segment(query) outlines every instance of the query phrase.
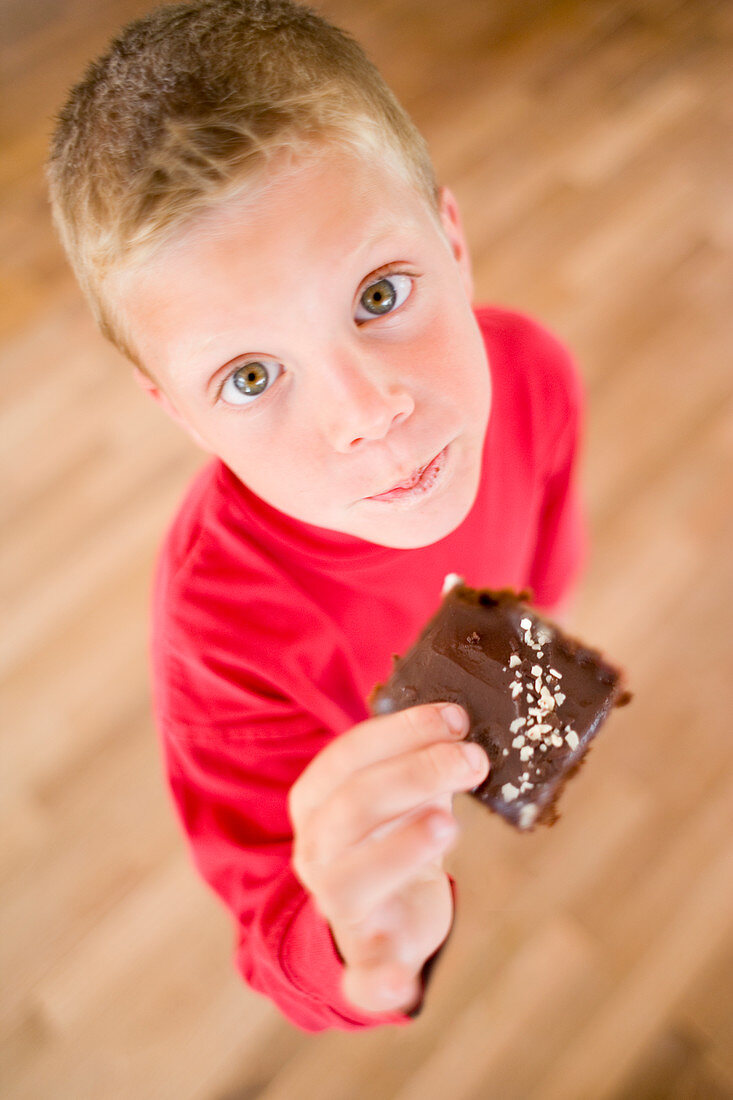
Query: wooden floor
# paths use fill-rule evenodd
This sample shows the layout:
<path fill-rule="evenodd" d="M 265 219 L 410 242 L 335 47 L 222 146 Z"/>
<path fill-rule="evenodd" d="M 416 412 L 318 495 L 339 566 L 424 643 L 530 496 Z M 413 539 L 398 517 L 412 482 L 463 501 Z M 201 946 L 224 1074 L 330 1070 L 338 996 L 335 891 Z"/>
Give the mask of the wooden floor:
<path fill-rule="evenodd" d="M 459 805 L 465 833 L 451 862 L 461 896 L 455 931 L 437 969 L 423 1016 L 407 1030 L 304 1036 L 240 983 L 232 967 L 230 920 L 191 869 L 168 802 L 150 717 L 146 659 L 148 585 L 155 549 L 185 484 L 203 458 L 134 386 L 126 363 L 97 336 L 50 229 L 41 172 L 50 121 L 71 82 L 117 27 L 152 6 L 144 0 L 2 0 L 1 47 L 0 283 L 2 514 L 2 806 L 0 813 L 2 1096 L 16 1100 L 721 1100 L 733 1097 L 733 218 L 733 4 L 724 0 L 371 0 L 328 0 L 321 8 L 361 39 L 429 139 L 440 178 L 457 192 L 474 255 L 478 298 L 531 311 L 570 343 L 583 367 L 590 403 L 584 482 L 593 539 L 592 557 L 572 625 L 627 666 L 636 702 L 613 719 L 566 798 L 554 829 L 520 837 L 467 798 Z"/>

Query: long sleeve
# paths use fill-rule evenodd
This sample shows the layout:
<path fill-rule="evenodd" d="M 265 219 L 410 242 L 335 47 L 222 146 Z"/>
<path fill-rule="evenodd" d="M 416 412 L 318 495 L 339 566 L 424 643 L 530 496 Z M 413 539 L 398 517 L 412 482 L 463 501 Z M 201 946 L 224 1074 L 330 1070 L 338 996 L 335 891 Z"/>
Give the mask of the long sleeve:
<path fill-rule="evenodd" d="M 171 790 L 197 869 L 230 910 L 236 922 L 238 969 L 251 987 L 269 997 L 294 1024 L 310 1032 L 330 1028 L 352 1029 L 410 1022 L 408 1016 L 398 1013 L 378 1015 L 364 1014 L 344 1000 L 341 990 L 342 965 L 326 922 L 293 873 L 290 860 L 292 839 L 286 809 L 288 788 L 308 761 L 317 731 L 305 729 L 306 717 L 301 715 L 251 737 L 179 733 L 164 737 L 165 755 Z"/>

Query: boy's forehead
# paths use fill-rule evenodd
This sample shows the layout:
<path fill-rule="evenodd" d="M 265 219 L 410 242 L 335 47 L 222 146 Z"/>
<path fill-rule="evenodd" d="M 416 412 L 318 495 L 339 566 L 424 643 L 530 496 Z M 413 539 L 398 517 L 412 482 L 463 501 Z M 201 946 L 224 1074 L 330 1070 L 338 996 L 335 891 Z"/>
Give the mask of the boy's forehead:
<path fill-rule="evenodd" d="M 285 223 L 302 236 L 326 244 L 332 237 L 343 251 L 367 249 L 382 238 L 386 240 L 399 228 L 423 223 L 426 215 L 435 215 L 418 189 L 390 164 L 337 151 L 316 153 L 298 160 L 288 160 L 281 172 L 276 163 L 268 177 L 217 205 L 187 234 L 182 234 L 181 240 L 194 240 L 200 234 L 206 237 L 226 236 L 233 228 L 260 225 L 281 228 Z M 309 231 L 318 228 L 318 235 Z"/>
<path fill-rule="evenodd" d="M 110 288 L 124 292 L 143 275 L 157 280 L 179 270 L 194 256 L 214 260 L 224 254 L 235 236 L 247 238 L 251 259 L 267 263 L 276 239 L 286 236 L 289 249 L 306 260 L 308 255 L 328 252 L 341 261 L 350 262 L 396 240 L 424 230 L 427 221 L 440 230 L 440 218 L 413 184 L 387 165 L 340 152 L 330 156 L 314 154 L 297 162 L 288 161 L 282 173 L 275 167 L 268 177 L 255 179 L 254 185 L 216 201 L 171 232 L 157 247 L 117 269 Z"/>

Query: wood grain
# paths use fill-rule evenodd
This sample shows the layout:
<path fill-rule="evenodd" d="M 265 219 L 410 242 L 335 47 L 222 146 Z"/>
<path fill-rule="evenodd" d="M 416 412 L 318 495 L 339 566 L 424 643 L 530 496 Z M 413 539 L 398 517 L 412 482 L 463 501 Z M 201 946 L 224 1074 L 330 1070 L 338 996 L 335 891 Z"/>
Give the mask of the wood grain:
<path fill-rule="evenodd" d="M 69 86 L 117 28 L 153 6 L 145 0 L 5 0 L 0 30 L 0 459 L 2 466 L 0 581 L 4 628 L 0 644 L 3 701 L 0 884 L 2 1094 L 14 1100 L 250 1100 L 443 1100 L 731 1100 L 733 1094 L 733 746 L 731 708 L 733 577 L 733 309 L 732 5 L 722 0 L 531 0 L 525 3 L 419 0 L 329 0 L 317 6 L 360 39 L 427 137 L 439 174 L 458 197 L 473 255 L 477 298 L 534 313 L 573 348 L 587 385 L 589 409 L 583 481 L 593 549 L 571 625 L 627 666 L 636 701 L 613 718 L 565 799 L 554 829 L 519 837 L 467 798 L 457 806 L 464 833 L 450 864 L 460 891 L 455 929 L 434 976 L 424 1013 L 407 1029 L 304 1036 L 239 981 L 232 967 L 232 923 L 191 869 L 166 794 L 151 717 L 146 665 L 148 591 L 155 549 L 201 454 L 134 386 L 127 365 L 97 334 L 51 230 L 41 168 L 52 120 Z"/>

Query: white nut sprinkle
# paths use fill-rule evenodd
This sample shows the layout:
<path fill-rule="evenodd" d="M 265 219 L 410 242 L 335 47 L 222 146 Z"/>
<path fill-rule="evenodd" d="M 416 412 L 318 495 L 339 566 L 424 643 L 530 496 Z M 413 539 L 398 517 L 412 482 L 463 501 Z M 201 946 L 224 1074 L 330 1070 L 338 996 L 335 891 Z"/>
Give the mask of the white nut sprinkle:
<path fill-rule="evenodd" d="M 573 750 L 577 749 L 579 745 L 579 738 L 576 732 L 570 729 L 565 736 L 565 740 L 569 747 Z"/>
<path fill-rule="evenodd" d="M 532 727 L 527 730 L 527 737 L 532 741 L 537 741 L 541 739 L 541 734 L 536 727 Z"/>
<path fill-rule="evenodd" d="M 534 790 L 534 784 L 528 781 L 526 781 L 521 784 L 520 793 L 524 793 L 525 791 Z"/>
<path fill-rule="evenodd" d="M 542 743 L 539 747 L 541 752 L 547 752 L 548 748 L 546 744 Z"/>
<path fill-rule="evenodd" d="M 540 691 L 540 699 L 545 708 L 549 711 L 554 710 L 556 703 L 556 701 L 547 688 L 543 685 Z"/>
<path fill-rule="evenodd" d="M 549 740 L 552 745 L 559 748 L 563 746 L 563 741 L 561 737 L 557 733 L 553 733 L 550 737 Z"/>
<path fill-rule="evenodd" d="M 545 723 L 541 723 L 543 724 L 538 724 L 535 728 L 538 733 L 543 734 L 552 732 L 553 728 L 552 724 Z"/>
<path fill-rule="evenodd" d="M 547 629 L 543 627 L 539 627 L 537 633 L 538 640 L 543 644 L 546 644 L 550 642 L 552 637 L 551 633 Z"/>
<path fill-rule="evenodd" d="M 527 720 L 526 718 L 520 716 L 510 723 L 510 732 L 515 733 L 525 725 Z"/>
<path fill-rule="evenodd" d="M 508 748 L 504 748 L 502 752 L 502 755 L 506 757 L 507 756 L 509 755 L 509 750 Z"/>
<path fill-rule="evenodd" d="M 525 762 L 531 759 L 534 754 L 534 747 L 530 745 L 526 745 L 521 748 L 520 755 L 520 759 Z"/>
<path fill-rule="evenodd" d="M 505 783 L 501 789 L 502 795 L 505 801 L 508 802 L 514 801 L 519 795 L 519 789 L 510 783 Z"/>
<path fill-rule="evenodd" d="M 536 677 L 541 677 L 542 673 L 542 669 L 539 665 L 534 665 L 531 670 L 531 674 Z"/>
<path fill-rule="evenodd" d="M 528 702 L 534 702 L 534 696 L 529 692 L 528 691 L 526 697 Z"/>
<path fill-rule="evenodd" d="M 521 682 L 517 681 L 511 685 L 511 693 L 514 699 L 522 692 L 522 686 Z"/>
<path fill-rule="evenodd" d="M 548 673 L 557 679 L 562 679 L 562 676 L 560 672 L 553 668 L 550 668 Z"/>
<path fill-rule="evenodd" d="M 531 630 L 532 622 L 530 619 L 525 617 L 520 622 L 520 626 L 526 631 Z"/>
<path fill-rule="evenodd" d="M 525 744 L 525 738 L 522 734 L 518 734 L 513 740 L 511 745 L 515 748 L 522 748 Z"/>
<path fill-rule="evenodd" d="M 538 676 L 535 680 L 534 685 L 536 693 L 540 695 L 543 688 L 543 683 L 541 677 Z"/>
<path fill-rule="evenodd" d="M 515 667 L 521 664 L 521 659 L 517 654 L 512 654 L 509 661 L 509 667 Z"/>
<path fill-rule="evenodd" d="M 555 701 L 558 706 L 560 706 L 564 703 L 566 699 L 566 695 L 562 692 L 556 691 L 555 694 Z"/>

